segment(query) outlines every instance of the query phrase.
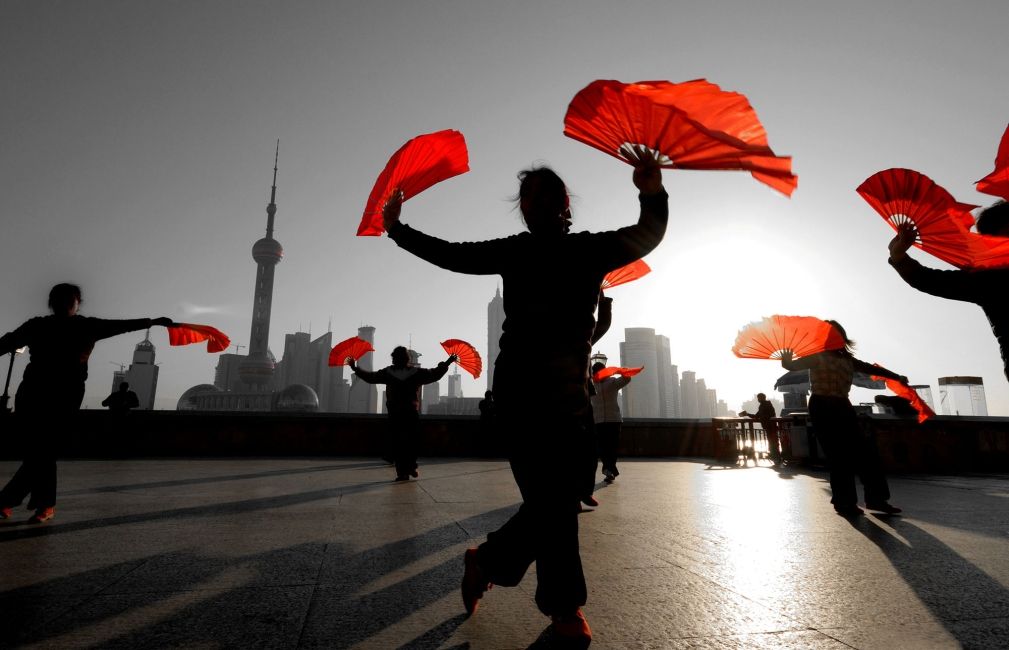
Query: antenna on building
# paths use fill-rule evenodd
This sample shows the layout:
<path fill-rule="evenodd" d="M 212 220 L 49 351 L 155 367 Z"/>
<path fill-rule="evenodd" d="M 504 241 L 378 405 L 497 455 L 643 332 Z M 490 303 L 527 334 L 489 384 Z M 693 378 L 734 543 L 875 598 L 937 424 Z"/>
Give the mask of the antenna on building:
<path fill-rule="evenodd" d="M 332 317 L 330 314 L 328 324 L 328 330 L 326 330 L 330 333 L 332 333 Z"/>

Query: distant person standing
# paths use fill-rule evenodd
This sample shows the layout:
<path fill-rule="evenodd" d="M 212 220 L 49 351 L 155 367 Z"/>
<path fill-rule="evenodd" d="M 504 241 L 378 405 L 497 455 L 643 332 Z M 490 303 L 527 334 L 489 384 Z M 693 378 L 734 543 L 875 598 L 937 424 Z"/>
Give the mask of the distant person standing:
<path fill-rule="evenodd" d="M 619 474 L 616 463 L 619 441 L 622 425 L 622 416 L 619 406 L 619 391 L 631 382 L 631 378 L 623 376 L 612 376 L 593 382 L 594 393 L 591 397 L 592 407 L 604 480 L 611 484 Z M 591 367 L 593 376 L 605 367 L 604 363 L 598 362 Z"/>
<path fill-rule="evenodd" d="M 129 383 L 125 381 L 120 383 L 118 391 L 111 393 L 106 399 L 102 401 L 102 405 L 108 408 L 110 412 L 119 413 L 126 413 L 131 409 L 140 407 L 139 399 L 135 391 L 129 390 Z"/>
<path fill-rule="evenodd" d="M 358 377 L 369 384 L 386 384 L 386 403 L 393 446 L 392 453 L 396 469 L 396 481 L 408 481 L 410 477 L 418 478 L 417 451 L 420 428 L 419 416 L 420 412 L 421 386 L 440 380 L 446 373 L 450 365 L 457 358 L 454 354 L 434 368 L 426 369 L 409 365 L 410 357 L 408 349 L 398 345 L 391 353 L 392 365 L 377 371 L 369 371 L 359 368 L 351 357 L 347 362 Z"/>
<path fill-rule="evenodd" d="M 76 285 L 64 283 L 53 286 L 47 303 L 53 313 L 47 316 L 32 318 L 13 331 L 0 338 L 0 354 L 5 354 L 27 345 L 31 354 L 16 395 L 14 416 L 25 436 L 25 457 L 22 465 L 0 493 L 0 519 L 10 518 L 14 507 L 18 505 L 30 494 L 28 506 L 36 512 L 28 521 L 39 524 L 54 517 L 57 486 L 56 460 L 59 435 L 69 429 L 83 399 L 90 355 L 97 341 L 124 333 L 148 328 L 154 325 L 169 326 L 173 321 L 166 317 L 152 319 L 110 320 L 78 315 L 81 302 L 81 289 Z"/>
<path fill-rule="evenodd" d="M 779 445 L 779 440 L 777 423 L 775 420 L 776 416 L 776 412 L 773 405 L 766 397 L 765 393 L 758 393 L 756 397 L 759 405 L 756 414 L 749 413 L 745 410 L 739 413 L 739 417 L 748 417 L 759 421 L 767 439 L 768 445 L 769 455 L 774 466 L 777 467 L 781 465 L 782 457 Z"/>

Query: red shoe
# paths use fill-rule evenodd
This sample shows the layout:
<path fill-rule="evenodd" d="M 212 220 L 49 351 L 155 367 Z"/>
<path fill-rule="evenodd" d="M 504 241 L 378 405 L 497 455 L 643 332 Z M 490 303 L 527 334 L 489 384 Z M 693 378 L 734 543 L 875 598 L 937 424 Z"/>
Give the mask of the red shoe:
<path fill-rule="evenodd" d="M 577 609 L 572 616 L 552 616 L 552 626 L 555 636 L 566 645 L 570 644 L 572 647 L 587 648 L 592 639 L 592 633 L 588 623 L 580 609 Z"/>
<path fill-rule="evenodd" d="M 35 513 L 27 520 L 27 523 L 34 524 L 42 523 L 53 519 L 55 515 L 55 508 L 53 507 L 38 508 Z"/>
<path fill-rule="evenodd" d="M 479 601 L 487 590 L 491 588 L 491 584 L 486 578 L 478 563 L 476 547 L 465 550 L 464 559 L 464 574 L 461 585 L 461 590 L 464 606 L 468 615 L 472 615 L 478 607 Z"/>
<path fill-rule="evenodd" d="M 581 502 L 588 506 L 593 507 L 598 507 L 600 502 L 591 495 L 581 498 Z"/>
<path fill-rule="evenodd" d="M 10 519 L 13 515 L 13 507 L 0 507 L 0 519 Z"/>

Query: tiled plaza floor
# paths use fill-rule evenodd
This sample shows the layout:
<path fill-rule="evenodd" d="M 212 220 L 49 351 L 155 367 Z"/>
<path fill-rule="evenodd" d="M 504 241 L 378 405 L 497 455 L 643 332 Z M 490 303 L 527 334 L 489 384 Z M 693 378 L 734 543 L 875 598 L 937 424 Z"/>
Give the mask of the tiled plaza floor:
<path fill-rule="evenodd" d="M 0 646 L 32 647 L 213 648 L 549 648 L 548 623 L 533 604 L 534 572 L 517 588 L 490 590 L 475 617 L 465 619 L 458 590 L 464 551 L 506 520 L 517 509 L 518 495 L 505 462 L 422 459 L 421 480 L 394 484 L 391 469 L 369 459 L 302 459 L 61 461 L 58 518 L 38 527 L 21 523 L 28 513 L 18 510 L 15 522 L 0 522 Z M 866 516 L 851 523 L 833 513 L 824 474 L 761 468 L 729 469 L 689 460 L 625 461 L 617 483 L 597 489 L 601 507 L 580 517 L 582 555 L 590 590 L 586 614 L 596 635 L 592 648 L 1009 648 L 1009 480 L 1005 477 L 891 477 L 894 503 L 905 508 L 904 517 Z M 10 477 L 17 463 L 1 462 L 0 478 Z"/>

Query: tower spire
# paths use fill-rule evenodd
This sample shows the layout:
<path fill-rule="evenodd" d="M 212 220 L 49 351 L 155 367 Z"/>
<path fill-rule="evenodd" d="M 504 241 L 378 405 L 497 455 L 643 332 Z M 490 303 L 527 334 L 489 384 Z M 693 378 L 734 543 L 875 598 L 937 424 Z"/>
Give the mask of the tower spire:
<path fill-rule="evenodd" d="M 268 217 L 266 236 L 272 239 L 274 227 L 274 217 L 277 209 L 276 202 L 276 181 L 278 168 L 279 154 L 279 138 L 276 145 L 274 171 L 270 202 L 267 209 Z"/>

